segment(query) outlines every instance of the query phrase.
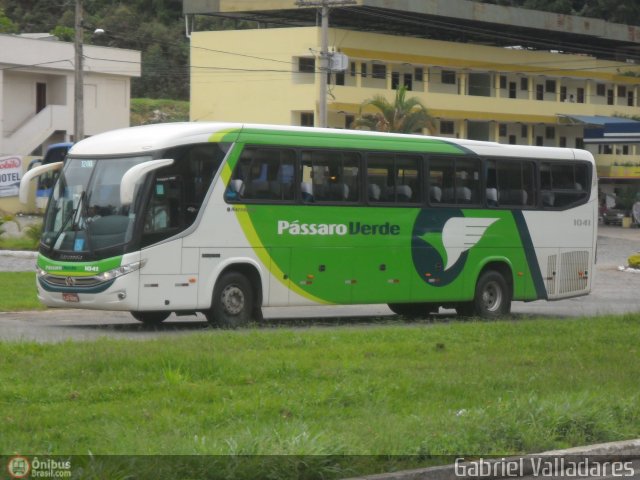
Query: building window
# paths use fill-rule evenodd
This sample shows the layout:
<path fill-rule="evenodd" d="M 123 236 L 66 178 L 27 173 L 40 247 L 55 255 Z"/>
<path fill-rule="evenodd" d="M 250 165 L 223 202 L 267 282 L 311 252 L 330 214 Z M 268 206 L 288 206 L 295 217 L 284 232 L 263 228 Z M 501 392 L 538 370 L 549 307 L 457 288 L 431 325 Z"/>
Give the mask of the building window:
<path fill-rule="evenodd" d="M 544 145 L 544 141 L 542 136 L 536 136 L 535 142 L 536 146 L 542 146 Z"/>
<path fill-rule="evenodd" d="M 411 91 L 413 86 L 412 84 L 413 82 L 413 78 L 411 73 L 405 73 L 403 76 L 404 88 L 405 86 L 406 90 Z"/>
<path fill-rule="evenodd" d="M 597 84 L 596 89 L 596 95 L 599 96 L 605 96 L 606 92 L 606 88 L 605 84 Z"/>
<path fill-rule="evenodd" d="M 536 84 L 536 100 L 544 100 L 544 87 L 542 84 L 538 84 L 537 86 Z"/>
<path fill-rule="evenodd" d="M 516 140 L 516 136 L 514 135 L 509 135 L 508 142 L 509 144 L 514 145 L 517 143 Z"/>
<path fill-rule="evenodd" d="M 559 147 L 564 148 L 568 147 L 567 146 L 567 138 L 563 136 L 562 135 L 559 139 Z"/>
<path fill-rule="evenodd" d="M 565 86 L 561 86 L 560 91 L 560 101 L 565 102 L 563 101 L 567 101 L 567 87 Z"/>
<path fill-rule="evenodd" d="M 353 115 L 346 115 L 345 118 L 345 128 L 347 129 L 351 129 L 353 128 L 353 124 L 355 120 L 355 116 Z"/>
<path fill-rule="evenodd" d="M 524 125 L 524 123 L 521 127 L 521 137 L 523 138 L 527 138 L 528 136 L 528 129 L 527 125 Z"/>
<path fill-rule="evenodd" d="M 517 98 L 517 86 L 516 82 L 509 82 L 509 98 L 513 99 Z"/>
<path fill-rule="evenodd" d="M 399 72 L 392 72 L 391 77 L 391 88 L 393 89 L 397 89 L 399 88 L 400 80 L 400 76 Z"/>
<path fill-rule="evenodd" d="M 607 92 L 607 104 L 610 105 L 614 105 L 615 101 L 614 94 L 614 90 L 612 89 L 608 89 Z"/>
<path fill-rule="evenodd" d="M 367 63 L 362 63 L 361 66 L 361 74 L 362 78 L 363 78 L 367 77 L 368 71 Z"/>
<path fill-rule="evenodd" d="M 311 57 L 299 57 L 298 62 L 298 71 L 302 73 L 315 73 L 315 58 Z"/>
<path fill-rule="evenodd" d="M 440 134 L 449 135 L 453 135 L 455 132 L 454 122 L 453 121 L 449 121 L 441 120 L 440 123 Z"/>
<path fill-rule="evenodd" d="M 625 98 L 627 95 L 627 90 L 626 86 L 623 86 L 621 85 L 617 87 L 617 96 L 620 98 Z"/>
<path fill-rule="evenodd" d="M 545 83 L 545 90 L 550 93 L 555 93 L 556 91 L 556 81 L 554 80 L 546 80 Z"/>
<path fill-rule="evenodd" d="M 372 66 L 372 78 L 377 79 L 385 79 L 386 77 L 386 65 L 374 64 Z"/>
<path fill-rule="evenodd" d="M 355 77 L 356 75 L 356 62 L 352 62 L 354 61 L 350 62 L 350 75 L 351 77 Z"/>
<path fill-rule="evenodd" d="M 529 87 L 529 85 L 528 78 L 524 77 L 520 79 L 520 89 L 524 91 L 528 91 Z"/>
<path fill-rule="evenodd" d="M 585 99 L 585 92 L 584 88 L 579 87 L 578 89 L 577 87 L 577 102 L 580 103 L 584 103 Z"/>
<path fill-rule="evenodd" d="M 442 70 L 441 73 L 441 82 L 444 84 L 450 84 L 455 85 L 456 83 L 456 73 L 455 71 L 447 70 Z"/>
<path fill-rule="evenodd" d="M 414 75 L 415 81 L 418 82 L 423 82 L 424 80 L 424 69 L 422 68 L 415 68 Z"/>
<path fill-rule="evenodd" d="M 505 124 L 499 124 L 498 131 L 499 129 L 499 136 L 502 137 L 506 137 L 507 135 L 507 125 Z"/>
<path fill-rule="evenodd" d="M 345 85 L 345 73 L 343 72 L 336 72 L 335 75 L 335 84 L 338 85 L 342 86 Z"/>
<path fill-rule="evenodd" d="M 634 96 L 633 91 L 629 90 L 627 96 L 627 105 L 630 106 L 634 106 Z"/>
<path fill-rule="evenodd" d="M 507 87 L 507 77 L 504 75 L 500 75 L 499 77 L 499 81 L 500 89 L 506 89 Z"/>
<path fill-rule="evenodd" d="M 551 140 L 555 139 L 555 127 L 551 126 L 546 126 L 545 129 L 545 138 L 549 140 Z"/>
<path fill-rule="evenodd" d="M 301 112 L 300 117 L 300 125 L 302 126 L 313 127 L 314 125 L 314 113 L 312 112 Z"/>

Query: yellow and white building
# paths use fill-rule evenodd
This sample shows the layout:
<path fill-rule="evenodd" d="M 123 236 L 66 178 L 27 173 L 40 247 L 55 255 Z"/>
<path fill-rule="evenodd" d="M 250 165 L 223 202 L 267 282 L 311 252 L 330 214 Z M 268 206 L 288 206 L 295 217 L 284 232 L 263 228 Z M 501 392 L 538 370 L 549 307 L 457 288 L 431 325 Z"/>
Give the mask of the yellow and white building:
<path fill-rule="evenodd" d="M 434 135 L 518 144 L 586 148 L 596 154 L 600 177 L 640 179 L 640 144 L 626 143 L 584 145 L 585 132 L 594 117 L 632 117 L 640 115 L 640 66 L 622 61 L 602 60 L 590 55 L 567 54 L 559 52 L 452 42 L 341 29 L 329 29 L 329 51 L 346 55 L 348 59 L 346 71 L 331 73 L 328 89 L 328 127 L 348 128 L 365 100 L 381 94 L 392 102 L 398 85 L 405 85 L 428 109 L 435 122 Z M 266 123 L 292 125 L 313 125 L 317 123 L 320 74 L 318 55 L 321 43 L 321 28 L 304 27 L 195 32 L 191 36 L 191 119 Z"/>

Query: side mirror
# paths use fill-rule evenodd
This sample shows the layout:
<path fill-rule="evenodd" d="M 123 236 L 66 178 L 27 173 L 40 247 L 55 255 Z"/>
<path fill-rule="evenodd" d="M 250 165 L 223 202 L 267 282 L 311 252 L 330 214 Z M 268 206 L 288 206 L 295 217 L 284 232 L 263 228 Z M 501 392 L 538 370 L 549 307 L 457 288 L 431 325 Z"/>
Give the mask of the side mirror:
<path fill-rule="evenodd" d="M 20 182 L 19 195 L 19 200 L 22 204 L 26 204 L 28 200 L 30 181 L 35 178 L 40 176 L 45 173 L 51 171 L 59 170 L 63 167 L 63 162 L 56 162 L 48 164 L 37 166 L 32 168 L 25 173 L 22 178 Z"/>
<path fill-rule="evenodd" d="M 150 172 L 169 165 L 173 164 L 174 160 L 172 159 L 159 159 L 145 162 L 134 166 L 125 172 L 122 178 L 120 188 L 120 201 L 122 205 L 127 205 L 132 204 L 135 190 L 135 185 L 141 180 L 143 176 Z"/>

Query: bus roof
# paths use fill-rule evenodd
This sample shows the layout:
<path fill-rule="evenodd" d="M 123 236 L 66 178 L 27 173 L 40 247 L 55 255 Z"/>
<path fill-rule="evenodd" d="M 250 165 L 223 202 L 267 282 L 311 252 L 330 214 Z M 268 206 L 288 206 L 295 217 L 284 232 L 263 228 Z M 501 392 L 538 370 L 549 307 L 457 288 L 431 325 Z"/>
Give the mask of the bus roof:
<path fill-rule="evenodd" d="M 343 138 L 347 136 L 381 140 L 386 139 L 407 140 L 413 143 L 425 143 L 442 142 L 457 146 L 472 153 L 489 156 L 514 156 L 535 158 L 578 159 L 594 162 L 592 155 L 584 150 L 550 147 L 536 147 L 517 145 L 509 145 L 486 141 L 404 134 L 394 134 L 356 130 L 328 129 L 308 127 L 212 122 L 182 122 L 176 123 L 152 124 L 115 130 L 95 135 L 75 144 L 69 151 L 69 155 L 80 156 L 94 156 L 133 155 L 160 150 L 179 145 L 212 141 L 215 134 L 250 131 L 272 132 L 276 134 L 288 133 L 300 135 L 338 137 Z"/>

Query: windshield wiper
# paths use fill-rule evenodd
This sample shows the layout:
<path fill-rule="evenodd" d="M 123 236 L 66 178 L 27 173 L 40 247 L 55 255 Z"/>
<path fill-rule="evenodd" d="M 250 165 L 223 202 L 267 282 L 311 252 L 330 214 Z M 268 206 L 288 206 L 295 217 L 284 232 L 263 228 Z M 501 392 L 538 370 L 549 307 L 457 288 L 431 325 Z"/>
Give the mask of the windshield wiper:
<path fill-rule="evenodd" d="M 76 219 L 75 219 L 80 211 L 82 205 L 86 196 L 86 191 L 83 190 L 81 194 L 77 205 L 70 215 L 66 218 L 61 227 L 56 234 L 51 248 L 55 248 L 56 245 L 60 237 L 66 230 L 66 228 L 69 224 L 70 220 L 74 219 L 73 220 L 72 226 L 75 226 L 77 223 Z"/>

